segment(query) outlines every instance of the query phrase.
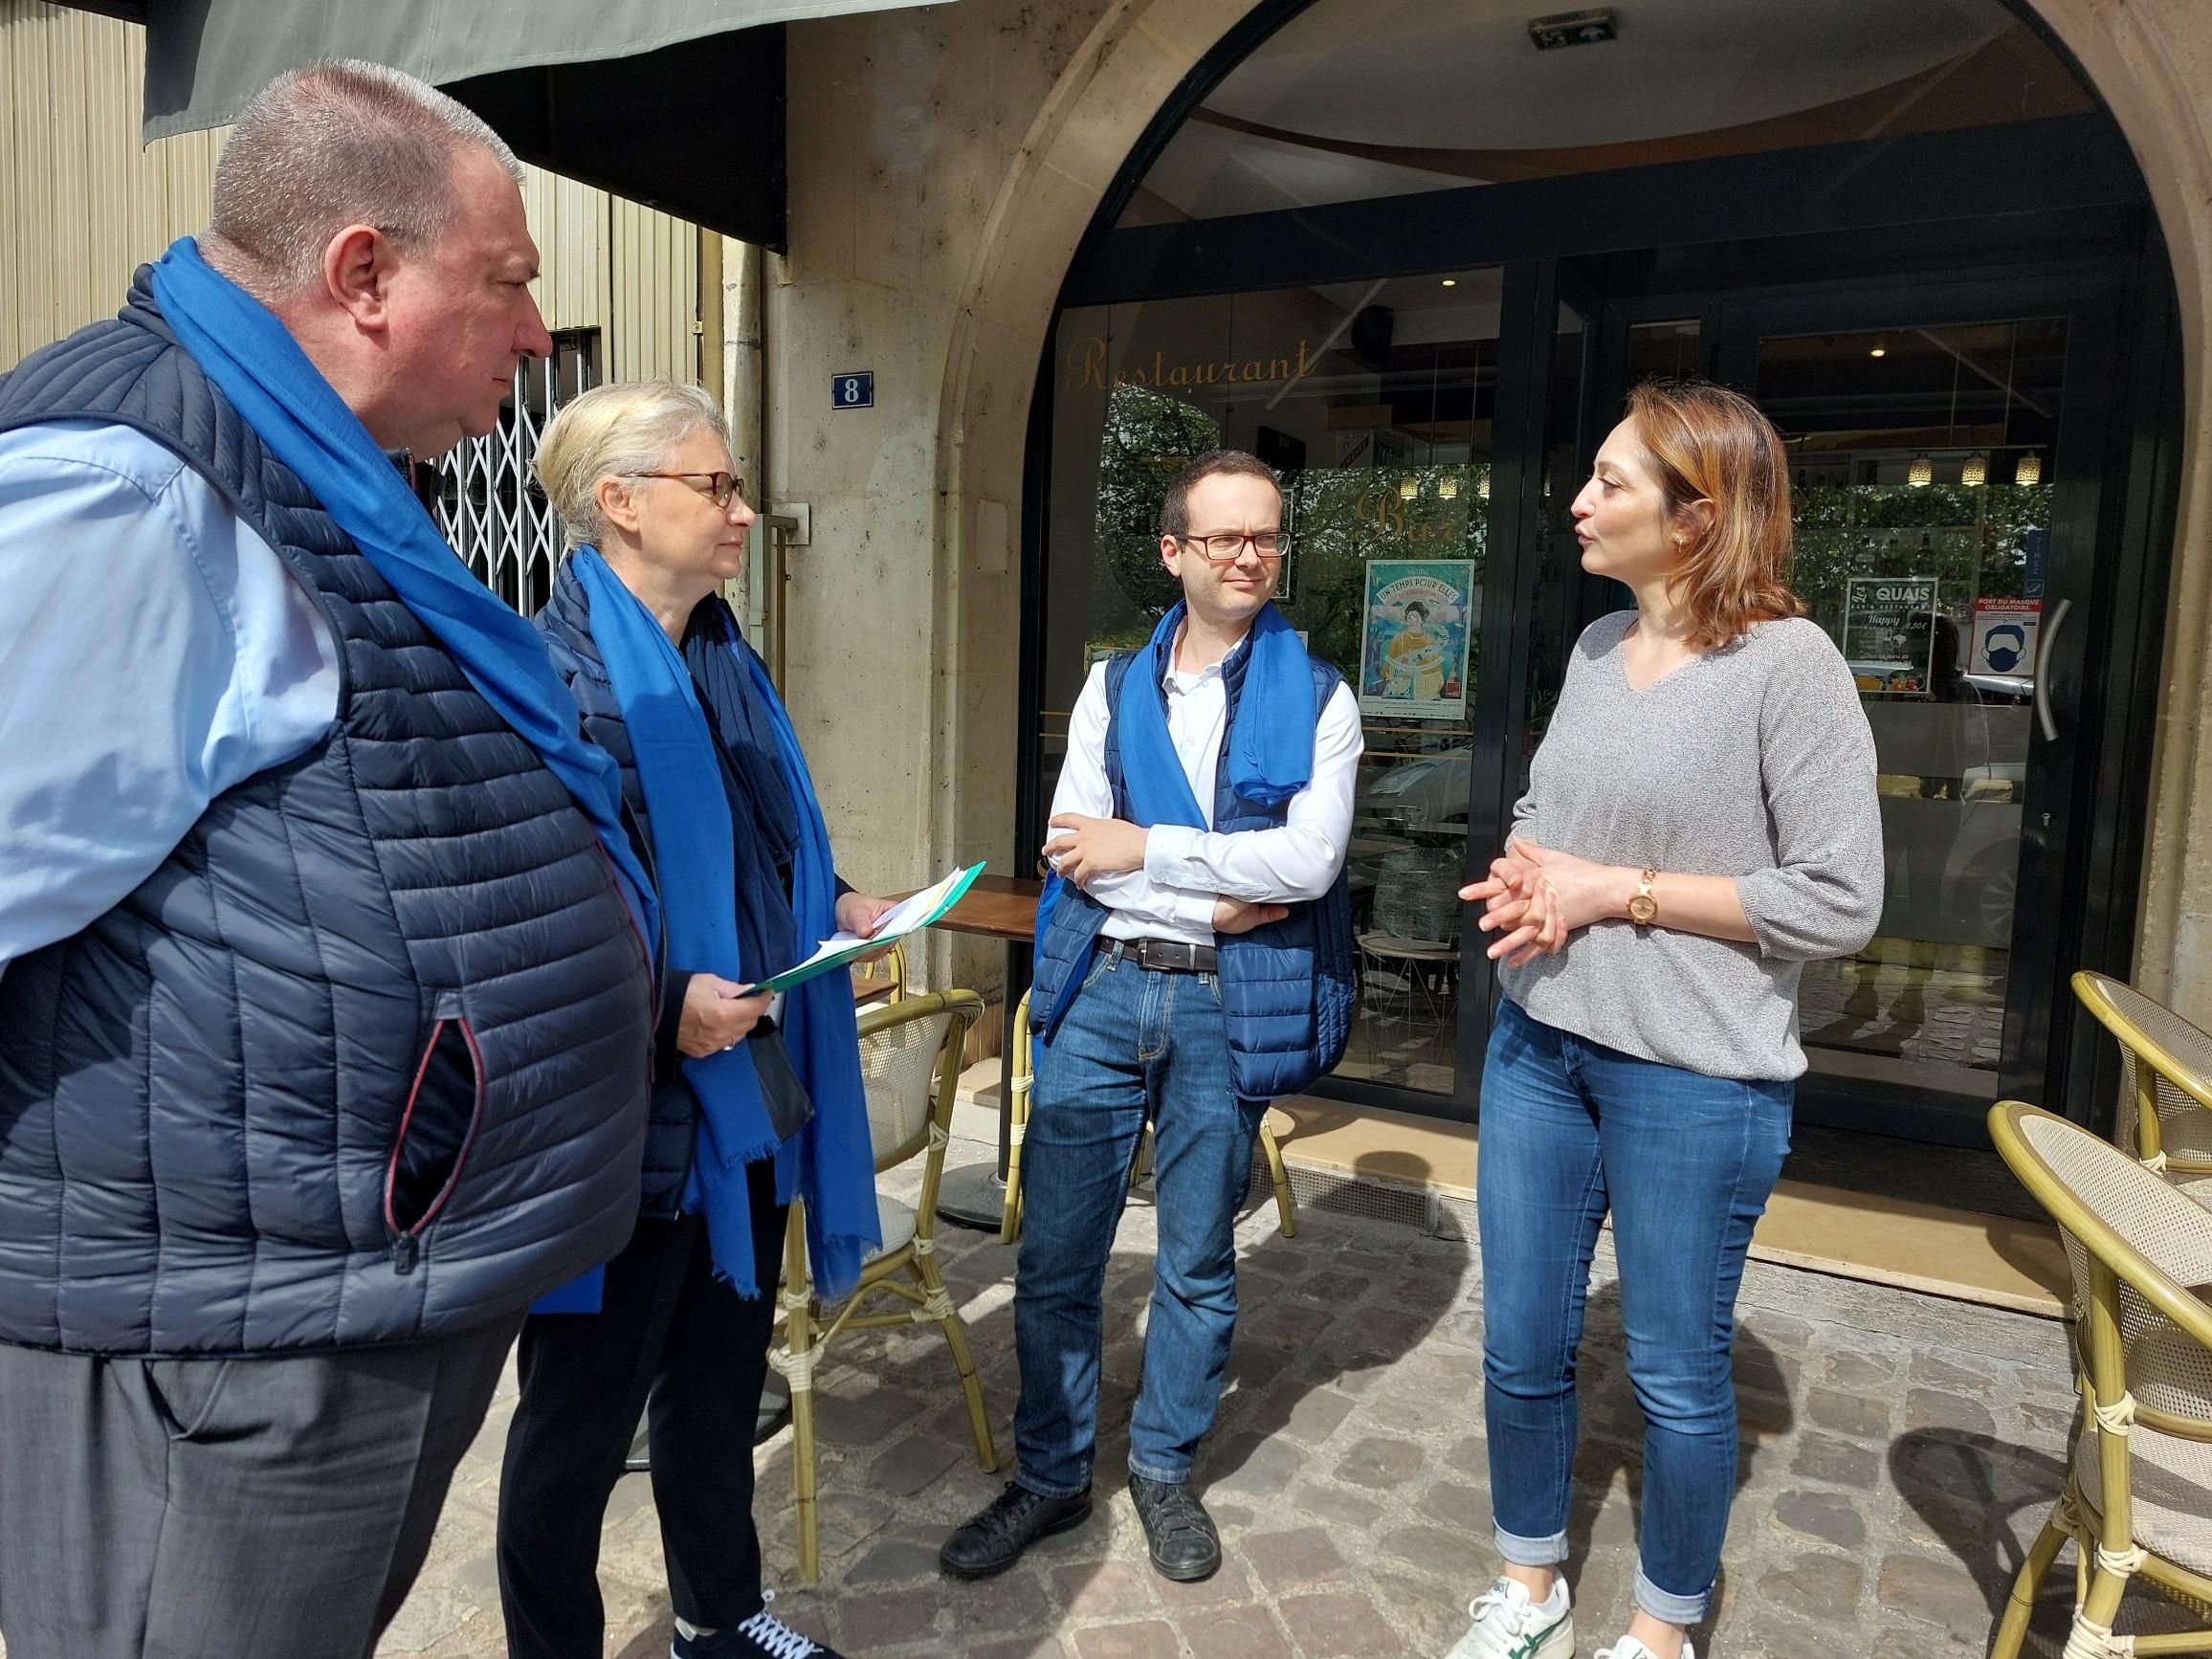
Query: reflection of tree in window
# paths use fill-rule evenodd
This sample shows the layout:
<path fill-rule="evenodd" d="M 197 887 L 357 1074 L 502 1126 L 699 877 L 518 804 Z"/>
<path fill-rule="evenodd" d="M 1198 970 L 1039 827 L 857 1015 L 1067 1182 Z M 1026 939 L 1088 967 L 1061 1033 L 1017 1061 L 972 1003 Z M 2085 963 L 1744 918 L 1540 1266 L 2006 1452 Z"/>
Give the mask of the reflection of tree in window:
<path fill-rule="evenodd" d="M 1479 586 L 1487 522 L 1471 464 L 1403 464 L 1310 469 L 1284 475 L 1284 525 L 1295 542 L 1283 572 L 1284 613 L 1308 638 L 1309 650 L 1351 677 L 1359 672 L 1366 563 L 1374 559 L 1472 560 Z M 1166 572 L 1159 557 L 1159 515 L 1168 485 L 1191 458 L 1223 443 L 1221 425 L 1202 409 L 1149 388 L 1121 385 L 1112 389 L 1102 429 L 1095 529 L 1094 640 L 1135 644 L 1181 596 L 1180 583 Z M 1474 680 L 1479 641 L 1470 641 L 1469 685 Z M 1132 607 L 1143 625 L 1124 620 Z M 1450 495 L 1438 486 L 1449 476 Z"/>
<path fill-rule="evenodd" d="M 1875 576 L 1936 578 L 1942 605 L 1963 626 L 1970 621 L 1973 599 L 2024 596 L 2026 568 L 2025 533 L 2050 524 L 2053 485 L 1907 486 L 1817 485 L 1795 492 L 1794 588 L 1809 605 L 1813 617 L 1833 633 L 1841 628 L 1847 578 Z"/>
<path fill-rule="evenodd" d="M 1148 618 L 1158 619 L 1181 597 L 1180 583 L 1166 571 L 1160 557 L 1160 514 L 1170 481 L 1197 455 L 1222 445 L 1220 424 L 1190 404 L 1137 387 L 1121 385 L 1110 394 L 1102 434 L 1095 534 L 1099 574 L 1110 579 L 1120 597 Z"/>

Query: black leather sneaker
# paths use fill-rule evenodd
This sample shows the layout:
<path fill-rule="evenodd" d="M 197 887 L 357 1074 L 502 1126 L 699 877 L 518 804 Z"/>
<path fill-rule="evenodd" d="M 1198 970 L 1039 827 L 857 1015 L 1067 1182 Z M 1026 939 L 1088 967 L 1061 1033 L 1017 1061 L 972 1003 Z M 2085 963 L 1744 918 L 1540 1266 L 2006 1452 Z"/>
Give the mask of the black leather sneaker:
<path fill-rule="evenodd" d="M 945 1574 L 962 1580 L 978 1580 L 996 1575 L 1012 1566 L 1034 1540 L 1078 1526 L 1091 1514 L 1092 1498 L 1089 1489 L 1073 1497 L 1047 1497 L 1009 1482 L 998 1497 L 986 1508 L 953 1533 L 940 1551 L 940 1566 Z"/>
<path fill-rule="evenodd" d="M 1221 1566 L 1222 1555 L 1216 1527 L 1201 1503 L 1183 1484 L 1158 1482 L 1132 1473 L 1130 1485 L 1137 1512 L 1145 1531 L 1152 1563 L 1161 1575 L 1174 1582 L 1194 1582 L 1209 1578 Z"/>

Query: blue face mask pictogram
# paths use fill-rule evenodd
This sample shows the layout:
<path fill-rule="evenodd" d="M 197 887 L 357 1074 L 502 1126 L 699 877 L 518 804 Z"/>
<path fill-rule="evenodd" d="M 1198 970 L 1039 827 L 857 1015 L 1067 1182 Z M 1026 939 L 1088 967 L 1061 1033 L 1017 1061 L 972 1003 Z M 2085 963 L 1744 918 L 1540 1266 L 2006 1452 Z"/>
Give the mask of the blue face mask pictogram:
<path fill-rule="evenodd" d="M 1983 655 L 1990 668 L 1997 673 L 2008 673 L 2024 659 L 2025 645 L 2025 630 L 2015 625 L 2004 625 L 1991 630 L 1984 639 Z"/>

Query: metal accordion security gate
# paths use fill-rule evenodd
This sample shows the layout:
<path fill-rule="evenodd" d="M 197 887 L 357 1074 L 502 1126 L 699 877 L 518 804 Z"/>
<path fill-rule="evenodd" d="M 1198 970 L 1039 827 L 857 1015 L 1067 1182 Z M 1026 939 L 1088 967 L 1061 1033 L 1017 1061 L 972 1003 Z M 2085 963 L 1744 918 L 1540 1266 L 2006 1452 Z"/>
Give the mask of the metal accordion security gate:
<path fill-rule="evenodd" d="M 536 481 L 532 469 L 543 434 L 560 407 L 597 382 L 598 331 L 573 330 L 555 334 L 555 354 L 548 360 L 526 359 L 517 367 L 511 394 L 494 432 L 458 444 L 439 464 L 433 513 L 452 545 L 472 569 L 503 602 L 527 618 L 546 603 L 564 548 L 559 519 Z"/>

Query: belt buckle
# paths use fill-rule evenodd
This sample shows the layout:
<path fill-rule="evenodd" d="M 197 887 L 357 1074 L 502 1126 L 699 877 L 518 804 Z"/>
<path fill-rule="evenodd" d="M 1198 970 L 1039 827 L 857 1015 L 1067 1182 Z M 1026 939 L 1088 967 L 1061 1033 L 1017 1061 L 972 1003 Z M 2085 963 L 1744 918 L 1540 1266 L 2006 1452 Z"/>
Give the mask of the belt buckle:
<path fill-rule="evenodd" d="M 1191 971 L 1195 963 L 1195 948 L 1186 941 L 1165 940 L 1144 940 L 1140 947 L 1143 954 L 1143 966 L 1161 971 Z"/>

